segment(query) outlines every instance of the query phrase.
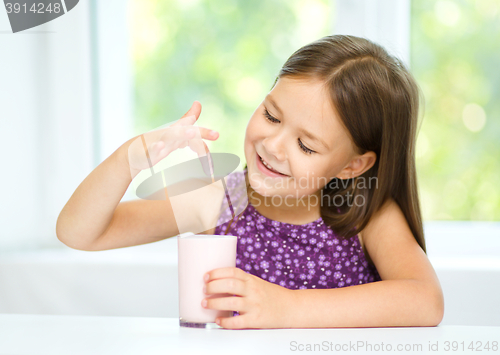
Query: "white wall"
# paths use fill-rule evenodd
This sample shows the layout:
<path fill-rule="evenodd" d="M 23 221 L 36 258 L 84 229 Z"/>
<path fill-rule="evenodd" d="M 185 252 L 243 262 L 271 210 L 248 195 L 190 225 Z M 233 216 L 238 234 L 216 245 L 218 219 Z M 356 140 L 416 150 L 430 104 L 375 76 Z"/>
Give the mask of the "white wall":
<path fill-rule="evenodd" d="M 93 140 L 90 113 L 90 68 L 87 6 L 81 5 L 56 20 L 28 31 L 11 34 L 6 11 L 0 11 L 0 93 L 0 158 L 1 164 L 0 185 L 1 190 L 0 217 L 0 248 L 4 250 L 52 246 L 57 245 L 55 234 L 55 222 L 60 211 L 77 184 L 81 181 L 92 167 L 92 154 Z"/>
<path fill-rule="evenodd" d="M 131 70 L 128 52 L 128 34 L 126 24 L 126 1 L 109 1 L 97 3 L 92 0 L 80 2 L 73 10 L 51 22 L 23 32 L 12 34 L 6 11 L 0 11 L 0 224 L 0 250 L 22 250 L 49 247 L 62 247 L 55 235 L 55 225 L 60 211 L 81 182 L 93 169 L 131 136 Z M 91 24 L 97 25 L 101 39 L 92 47 L 91 38 Z M 91 5 L 98 7 L 99 17 L 91 12 Z"/>

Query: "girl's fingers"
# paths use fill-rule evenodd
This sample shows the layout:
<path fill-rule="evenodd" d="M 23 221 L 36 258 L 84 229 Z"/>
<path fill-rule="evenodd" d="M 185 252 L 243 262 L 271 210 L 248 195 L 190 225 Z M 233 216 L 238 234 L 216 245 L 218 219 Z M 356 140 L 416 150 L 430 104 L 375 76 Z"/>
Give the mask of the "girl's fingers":
<path fill-rule="evenodd" d="M 193 125 L 196 121 L 195 116 L 188 116 L 181 119 L 174 124 L 162 130 L 162 134 L 158 139 L 165 141 L 168 145 L 168 141 L 182 139 L 200 138 L 210 140 L 217 140 L 220 134 L 216 131 L 211 130 L 207 128 Z M 194 134 L 191 132 L 192 130 Z"/>
<path fill-rule="evenodd" d="M 246 316 L 244 315 L 237 315 L 239 316 L 227 317 L 220 317 L 216 319 L 216 323 L 220 326 L 227 329 L 243 329 L 248 328 L 245 323 L 246 323 Z"/>
<path fill-rule="evenodd" d="M 199 157 L 204 157 L 208 155 L 208 148 L 202 139 L 190 139 L 189 142 L 189 147 L 190 147 L 192 151 L 196 152 Z"/>
<path fill-rule="evenodd" d="M 204 172 L 207 177 L 212 177 L 213 173 L 213 165 L 210 153 L 208 147 L 202 139 L 189 139 L 189 145 L 192 150 L 197 153 L 202 166 Z"/>
<path fill-rule="evenodd" d="M 172 151 L 189 146 L 201 159 L 203 168 L 207 176 L 211 176 L 211 161 L 208 148 L 203 139 L 215 140 L 219 137 L 218 133 L 207 128 L 190 125 L 173 125 L 161 131 L 161 135 L 155 137 L 155 141 L 148 146 L 151 159 L 155 161 L 154 164 L 168 155 Z M 188 121 L 195 119 L 187 117 Z M 152 140 L 155 136 L 151 136 Z"/>
<path fill-rule="evenodd" d="M 219 133 L 218 132 L 213 130 L 208 130 L 210 131 L 206 133 L 206 135 L 207 138 L 204 139 L 215 140 L 219 137 Z"/>
<path fill-rule="evenodd" d="M 190 109 L 181 117 L 181 122 L 183 118 L 190 116 L 195 116 L 195 121 L 198 119 L 201 113 L 201 103 L 197 101 L 194 101 Z"/>
<path fill-rule="evenodd" d="M 197 119 L 196 116 L 192 115 L 188 116 L 186 116 L 182 118 L 177 122 L 176 121 L 175 125 L 185 126 L 192 125 L 196 122 Z"/>
<path fill-rule="evenodd" d="M 208 128 L 190 125 L 179 125 L 181 126 L 170 127 L 166 130 L 164 135 L 160 139 L 165 141 L 174 140 L 197 139 L 216 140 L 219 136 L 218 132 L 208 129 Z"/>
<path fill-rule="evenodd" d="M 195 123 L 199 117 L 201 113 L 201 103 L 197 101 L 194 101 L 191 107 L 178 121 L 171 125 L 174 126 L 191 125 Z"/>
<path fill-rule="evenodd" d="M 218 138 L 218 133 L 202 127 L 195 127 L 193 126 L 186 129 L 186 136 L 188 139 L 189 148 L 197 154 L 199 158 L 204 172 L 206 176 L 211 177 L 213 176 L 213 164 L 211 156 L 208 147 L 202 139 L 207 139 L 214 140 Z"/>
<path fill-rule="evenodd" d="M 222 297 L 204 298 L 202 302 L 202 307 L 209 309 L 225 311 L 236 311 L 240 312 L 244 311 L 244 302 L 243 297 L 233 296 L 228 296 L 226 297 Z"/>
<path fill-rule="evenodd" d="M 193 138 L 200 138 L 208 140 L 215 140 L 219 137 L 219 133 L 217 131 L 211 130 L 207 128 L 198 126 L 191 126 L 198 131 L 194 136 Z"/>
<path fill-rule="evenodd" d="M 214 280 L 204 285 L 204 292 L 206 295 L 225 294 L 229 294 L 239 296 L 247 296 L 246 291 L 245 283 L 241 280 L 229 278 L 225 279 Z"/>
<path fill-rule="evenodd" d="M 211 280 L 227 278 L 232 278 L 239 279 L 243 281 L 248 281 L 251 276 L 247 273 L 241 269 L 236 267 L 227 267 L 225 268 L 220 268 L 212 270 L 204 275 L 204 281 L 207 282 L 211 281 Z"/>

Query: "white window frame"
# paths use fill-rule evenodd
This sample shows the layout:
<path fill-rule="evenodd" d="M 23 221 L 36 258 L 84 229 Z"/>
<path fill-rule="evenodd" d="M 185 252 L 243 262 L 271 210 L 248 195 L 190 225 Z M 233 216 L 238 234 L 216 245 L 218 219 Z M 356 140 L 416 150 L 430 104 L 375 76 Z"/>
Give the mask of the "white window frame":
<path fill-rule="evenodd" d="M 411 0 L 336 0 L 335 4 L 336 8 L 335 14 L 334 29 L 334 34 L 344 34 L 367 38 L 385 47 L 389 52 L 402 60 L 406 65 L 410 66 L 410 38 Z"/>
<path fill-rule="evenodd" d="M 90 4 L 93 20 L 94 59 L 96 66 L 96 79 L 94 87 L 96 100 L 95 107 L 99 121 L 97 135 L 98 135 L 99 153 L 96 157 L 98 163 L 104 160 L 120 146 L 132 137 L 133 129 L 132 111 L 133 107 L 133 84 L 132 80 L 133 72 L 131 53 L 129 42 L 129 31 L 127 20 L 128 1 L 120 0 L 109 0 L 103 1 L 91 0 Z"/>
<path fill-rule="evenodd" d="M 133 67 L 131 54 L 129 30 L 127 20 L 128 0 L 108 0 L 104 1 L 90 0 L 90 8 L 93 20 L 92 25 L 93 41 L 94 93 L 95 128 L 96 146 L 95 165 L 98 165 L 129 139 L 133 138 Z M 135 185 L 132 183 L 121 201 L 125 201 L 137 198 L 133 190 Z"/>

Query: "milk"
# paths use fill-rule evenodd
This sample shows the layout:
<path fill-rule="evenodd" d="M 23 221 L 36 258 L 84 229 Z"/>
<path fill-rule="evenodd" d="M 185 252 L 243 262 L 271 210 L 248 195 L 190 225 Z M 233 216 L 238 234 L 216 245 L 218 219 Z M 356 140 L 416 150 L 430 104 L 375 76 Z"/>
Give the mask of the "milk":
<path fill-rule="evenodd" d="M 206 273 L 217 268 L 230 267 L 235 267 L 237 236 L 210 235 L 187 235 L 185 234 L 178 237 L 178 263 L 179 297 L 179 311 L 180 325 L 188 327 L 211 327 L 210 323 L 214 326 L 216 317 L 228 317 L 232 316 L 233 311 L 222 311 L 207 309 L 202 307 L 201 303 L 204 298 L 218 297 L 223 296 L 230 296 L 227 294 L 207 295 L 203 293 L 203 287 L 205 284 L 203 278 Z"/>

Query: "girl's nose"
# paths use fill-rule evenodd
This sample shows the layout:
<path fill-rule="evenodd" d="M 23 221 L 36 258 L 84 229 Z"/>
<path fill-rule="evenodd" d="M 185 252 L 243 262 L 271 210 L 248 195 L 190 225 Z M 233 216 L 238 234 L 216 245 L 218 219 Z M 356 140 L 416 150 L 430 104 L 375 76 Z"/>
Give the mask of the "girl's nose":
<path fill-rule="evenodd" d="M 268 155 L 275 159 L 277 161 L 284 161 L 286 156 L 284 148 L 283 139 L 284 137 L 280 134 L 275 134 L 265 138 L 262 143 Z"/>

